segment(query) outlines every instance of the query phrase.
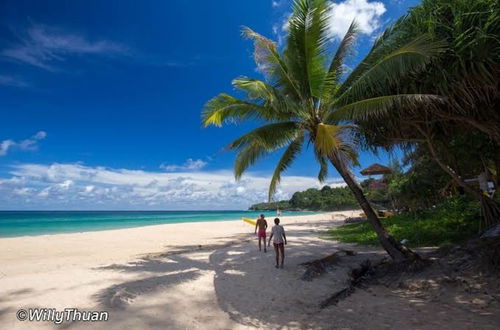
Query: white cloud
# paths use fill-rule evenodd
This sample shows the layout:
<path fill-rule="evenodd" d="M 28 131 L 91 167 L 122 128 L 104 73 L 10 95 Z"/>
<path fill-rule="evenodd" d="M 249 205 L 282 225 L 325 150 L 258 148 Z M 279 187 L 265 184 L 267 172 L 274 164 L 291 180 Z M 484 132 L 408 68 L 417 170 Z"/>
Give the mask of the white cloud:
<path fill-rule="evenodd" d="M 66 180 L 63 182 L 58 184 L 58 187 L 64 190 L 67 190 L 75 183 L 71 180 Z"/>
<path fill-rule="evenodd" d="M 51 189 L 52 188 L 48 187 L 40 191 L 37 195 L 37 197 L 44 198 L 48 197 L 51 191 Z"/>
<path fill-rule="evenodd" d="M 360 32 L 361 33 L 369 35 L 379 28 L 381 24 L 380 19 L 382 15 L 386 12 L 385 6 L 382 2 L 365 0 L 348 0 L 338 3 L 332 3 L 330 14 L 330 30 L 333 36 L 340 39 L 343 38 L 353 20 L 357 22 Z"/>
<path fill-rule="evenodd" d="M 200 159 L 193 160 L 192 158 L 188 158 L 185 163 L 181 165 L 171 165 L 161 164 L 160 167 L 162 169 L 169 172 L 174 171 L 180 171 L 184 170 L 193 171 L 199 170 L 203 168 L 208 164 L 204 161 Z"/>
<path fill-rule="evenodd" d="M 21 196 L 28 196 L 35 191 L 33 188 L 30 188 L 24 187 L 22 188 L 14 188 L 12 191 L 13 194 Z"/>
<path fill-rule="evenodd" d="M 0 156 L 2 156 L 6 155 L 8 151 L 11 147 L 11 146 L 15 145 L 15 142 L 11 140 L 5 140 L 0 143 Z"/>
<path fill-rule="evenodd" d="M 46 137 L 46 132 L 40 131 L 28 139 L 23 140 L 19 142 L 16 142 L 10 139 L 5 140 L 0 143 L 0 156 L 5 156 L 11 148 L 17 148 L 21 150 L 30 151 L 36 150 L 38 146 L 38 142 Z"/>
<path fill-rule="evenodd" d="M 27 87 L 28 85 L 26 82 L 20 79 L 10 76 L 4 75 L 0 75 L 0 85 L 14 87 Z"/>
<path fill-rule="evenodd" d="M 104 40 L 91 41 L 82 35 L 69 33 L 67 32 L 41 25 L 35 25 L 26 31 L 25 36 L 20 38 L 19 42 L 11 47 L 1 51 L 2 56 L 27 64 L 51 71 L 55 70 L 54 63 L 64 61 L 68 56 L 75 55 L 110 55 L 124 53 L 128 50 L 125 47 L 112 41 Z"/>
<path fill-rule="evenodd" d="M 284 0 L 273 0 L 272 3 L 272 7 L 275 8 L 279 7 L 286 3 L 286 1 Z"/>
<path fill-rule="evenodd" d="M 45 131 L 39 131 L 38 134 L 37 132 L 33 138 L 37 140 L 39 140 L 44 139 L 47 135 Z"/>
<path fill-rule="evenodd" d="M 232 171 L 227 170 L 213 171 L 196 171 L 158 172 L 85 166 L 81 164 L 56 164 L 51 165 L 33 164 L 24 164 L 12 165 L 11 178 L 0 179 L 0 209 L 27 208 L 50 209 L 246 209 L 250 204 L 266 201 L 270 175 L 249 172 L 239 181 L 235 181 Z M 297 176 L 284 176 L 275 197 L 276 200 L 289 199 L 294 192 L 313 187 L 322 187 L 315 177 Z M 341 179 L 332 179 L 326 183 L 332 186 L 345 185 Z"/>
<path fill-rule="evenodd" d="M 347 0 L 337 3 L 331 3 L 330 8 L 330 15 L 329 26 L 330 32 L 333 38 L 342 39 L 354 19 L 357 23 L 361 34 L 371 35 L 375 31 L 381 26 L 381 17 L 386 11 L 384 3 L 379 1 L 361 0 Z M 278 44 L 281 44 L 284 39 L 283 32 L 287 32 L 289 28 L 289 19 L 292 14 L 286 14 L 281 25 L 281 32 L 278 28 L 279 25 L 273 25 L 273 34 L 278 37 Z"/>
<path fill-rule="evenodd" d="M 272 25 L 272 30 L 273 34 L 277 41 L 278 46 L 280 47 L 284 44 L 289 28 L 289 20 L 292 14 L 289 12 L 285 12 L 287 13 L 283 13 L 281 20 L 279 22 Z"/>

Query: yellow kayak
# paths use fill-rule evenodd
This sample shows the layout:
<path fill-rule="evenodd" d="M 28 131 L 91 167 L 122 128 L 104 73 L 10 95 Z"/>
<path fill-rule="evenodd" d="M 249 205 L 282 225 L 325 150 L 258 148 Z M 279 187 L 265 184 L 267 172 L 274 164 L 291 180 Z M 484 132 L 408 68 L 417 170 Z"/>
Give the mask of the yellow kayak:
<path fill-rule="evenodd" d="M 248 224 L 255 226 L 256 225 L 256 221 L 252 219 L 244 217 L 242 217 L 242 220 Z"/>

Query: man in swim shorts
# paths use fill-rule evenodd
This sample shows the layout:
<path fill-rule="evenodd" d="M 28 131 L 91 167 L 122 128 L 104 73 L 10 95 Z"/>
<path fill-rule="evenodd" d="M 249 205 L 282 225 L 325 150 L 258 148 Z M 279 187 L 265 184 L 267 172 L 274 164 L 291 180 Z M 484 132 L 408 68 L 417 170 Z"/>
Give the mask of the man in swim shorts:
<path fill-rule="evenodd" d="M 268 226 L 263 214 L 261 214 L 259 219 L 257 219 L 255 228 L 255 232 L 258 236 L 259 251 L 261 251 L 261 241 L 263 238 L 264 244 L 264 252 L 267 252 L 266 245 L 266 230 Z"/>
<path fill-rule="evenodd" d="M 272 231 L 270 236 L 268 245 L 270 245 L 271 240 L 274 237 L 273 243 L 275 251 L 276 257 L 276 268 L 283 268 L 284 260 L 284 247 L 287 243 L 287 241 L 284 229 L 281 225 L 279 225 L 280 221 L 279 217 L 274 219 L 275 224 L 276 225 L 272 227 Z M 281 266 L 279 263 L 280 257 L 281 255 Z"/>

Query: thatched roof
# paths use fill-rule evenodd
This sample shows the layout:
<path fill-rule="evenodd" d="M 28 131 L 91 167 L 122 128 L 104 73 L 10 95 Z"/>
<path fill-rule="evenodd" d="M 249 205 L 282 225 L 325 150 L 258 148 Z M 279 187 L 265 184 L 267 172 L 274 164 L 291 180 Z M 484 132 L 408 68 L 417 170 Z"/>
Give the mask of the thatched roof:
<path fill-rule="evenodd" d="M 392 173 L 392 170 L 388 167 L 381 165 L 377 163 L 375 163 L 366 168 L 359 172 L 363 175 L 371 175 L 388 174 Z"/>

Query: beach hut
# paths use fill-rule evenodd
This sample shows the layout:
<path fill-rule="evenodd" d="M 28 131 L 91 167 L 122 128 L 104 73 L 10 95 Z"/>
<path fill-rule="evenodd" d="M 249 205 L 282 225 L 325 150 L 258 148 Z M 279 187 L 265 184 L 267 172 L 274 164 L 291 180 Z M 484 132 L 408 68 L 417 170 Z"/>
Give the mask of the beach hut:
<path fill-rule="evenodd" d="M 375 163 L 360 171 L 360 173 L 365 176 L 373 175 L 377 175 L 388 174 L 392 173 L 392 171 L 389 167 L 381 165 L 377 163 Z"/>
<path fill-rule="evenodd" d="M 365 176 L 378 175 L 391 174 L 392 170 L 388 167 L 377 163 L 375 163 L 360 171 L 361 174 Z M 368 186 L 375 189 L 379 188 L 383 188 L 387 186 L 387 182 L 382 178 L 380 179 L 370 179 L 373 180 Z M 384 218 L 389 217 L 394 215 L 393 213 L 382 210 L 377 210 L 379 217 Z M 371 201 L 373 205 L 376 202 L 384 204 L 389 207 L 389 203 L 394 204 L 392 197 L 388 200 L 380 201 Z M 394 205 L 392 205 L 392 209 L 394 209 Z M 361 214 L 364 216 L 364 213 Z"/>

